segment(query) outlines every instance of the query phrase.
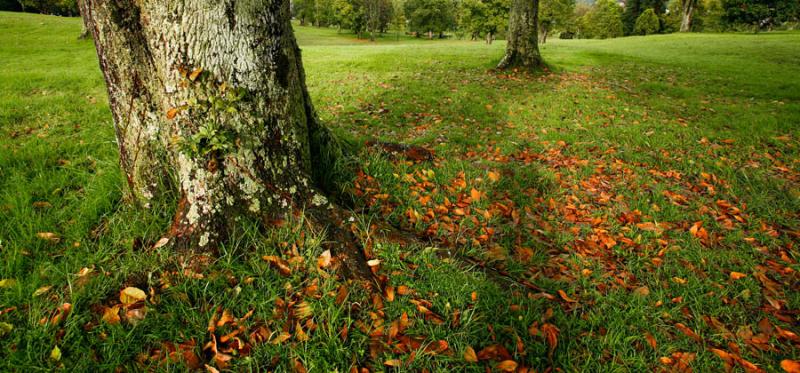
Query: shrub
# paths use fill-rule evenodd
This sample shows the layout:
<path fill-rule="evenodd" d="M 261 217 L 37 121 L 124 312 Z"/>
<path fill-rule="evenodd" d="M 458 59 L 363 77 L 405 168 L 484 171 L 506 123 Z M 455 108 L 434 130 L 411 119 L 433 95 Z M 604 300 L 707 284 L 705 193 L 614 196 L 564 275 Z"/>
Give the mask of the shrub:
<path fill-rule="evenodd" d="M 658 17 L 653 9 L 647 9 L 638 17 L 635 23 L 634 29 L 634 33 L 640 35 L 646 35 L 656 33 L 659 31 L 660 23 Z"/>

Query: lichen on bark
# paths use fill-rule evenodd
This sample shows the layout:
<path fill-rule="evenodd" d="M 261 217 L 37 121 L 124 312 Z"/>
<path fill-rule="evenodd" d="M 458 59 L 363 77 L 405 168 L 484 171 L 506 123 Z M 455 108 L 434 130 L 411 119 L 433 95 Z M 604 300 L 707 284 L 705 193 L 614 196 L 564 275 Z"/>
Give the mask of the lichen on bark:
<path fill-rule="evenodd" d="M 516 68 L 533 69 L 541 67 L 543 62 L 538 46 L 538 12 L 539 0 L 512 0 L 512 5 L 509 17 L 509 28 L 507 36 L 507 45 L 505 55 L 499 63 L 497 68 L 502 69 Z"/>
<path fill-rule="evenodd" d="M 337 141 L 325 127 L 319 124 L 306 87 L 300 52 L 292 31 L 288 1 L 247 0 L 174 2 L 167 0 L 86 0 L 81 2 L 82 13 L 95 41 L 99 60 L 107 85 L 120 153 L 121 165 L 127 180 L 130 199 L 147 208 L 156 197 L 173 194 L 180 196 L 170 234 L 179 247 L 204 249 L 217 245 L 239 218 L 269 219 L 310 203 L 317 190 L 332 187 L 329 173 L 341 150 Z"/>

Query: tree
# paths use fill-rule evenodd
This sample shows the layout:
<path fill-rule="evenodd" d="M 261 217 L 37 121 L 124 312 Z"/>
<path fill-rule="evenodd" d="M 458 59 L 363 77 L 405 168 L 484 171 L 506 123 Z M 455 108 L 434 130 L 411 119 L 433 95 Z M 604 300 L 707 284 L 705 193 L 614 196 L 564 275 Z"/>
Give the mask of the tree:
<path fill-rule="evenodd" d="M 789 21 L 800 22 L 800 3 L 796 0 L 722 0 L 722 6 L 725 10 L 724 19 L 729 26 L 744 25 L 750 26 L 757 30 L 768 28 Z"/>
<path fill-rule="evenodd" d="M 176 249 L 211 251 L 223 240 L 236 222 L 251 220 L 268 227 L 267 222 L 304 208 L 323 213 L 329 205 L 319 189 L 325 187 L 334 154 L 338 154 L 337 142 L 318 121 L 306 88 L 301 56 L 291 27 L 289 1 L 220 2 L 213 0 L 175 2 L 168 0 L 86 0 L 82 2 L 82 13 L 93 34 L 101 69 L 106 80 L 120 154 L 121 167 L 126 177 L 128 199 L 144 207 L 153 207 L 175 195 L 175 216 L 167 238 Z"/>
<path fill-rule="evenodd" d="M 540 67 L 543 63 L 538 46 L 538 12 L 539 0 L 513 0 L 509 17 L 509 28 L 507 36 L 507 45 L 505 54 L 498 65 L 498 68 L 503 69 L 519 67 L 529 69 Z"/>
<path fill-rule="evenodd" d="M 653 9 L 657 16 L 659 17 L 665 13 L 666 7 L 666 0 L 626 0 L 622 19 L 624 27 L 624 34 L 629 35 L 634 33 L 635 22 L 644 11 L 648 9 Z"/>
<path fill-rule="evenodd" d="M 505 29 L 508 21 L 509 3 L 507 0 L 465 0 L 461 5 L 463 13 L 461 19 L 462 27 L 470 33 L 472 41 L 485 34 L 487 43 L 491 44 L 496 34 L 501 30 Z"/>
<path fill-rule="evenodd" d="M 601 39 L 618 37 L 623 35 L 622 9 L 612 0 L 598 0 L 594 7 L 584 14 L 578 21 L 580 29 L 581 37 L 590 38 L 601 38 Z"/>
<path fill-rule="evenodd" d="M 291 2 L 292 10 L 292 16 L 298 20 L 301 26 L 305 26 L 307 21 L 311 19 L 313 23 L 315 12 L 315 0 L 295 0 Z"/>
<path fill-rule="evenodd" d="M 453 27 L 455 22 L 453 4 L 447 0 L 406 0 L 404 7 L 404 12 L 409 21 L 409 28 L 418 34 L 427 33 L 431 39 L 435 33 L 441 37 L 445 31 Z"/>
<path fill-rule="evenodd" d="M 539 25 L 540 29 L 539 34 L 541 43 L 545 43 L 550 32 L 557 29 L 564 30 L 571 23 L 575 9 L 575 0 L 541 0 L 539 12 Z"/>
<path fill-rule="evenodd" d="M 688 32 L 691 30 L 693 13 L 694 13 L 697 2 L 697 0 L 681 0 L 681 15 L 680 32 Z"/>
<path fill-rule="evenodd" d="M 640 35 L 645 35 L 652 34 L 658 32 L 659 28 L 659 19 L 654 10 L 652 9 L 647 9 L 637 18 L 636 23 L 634 29 L 634 33 Z"/>

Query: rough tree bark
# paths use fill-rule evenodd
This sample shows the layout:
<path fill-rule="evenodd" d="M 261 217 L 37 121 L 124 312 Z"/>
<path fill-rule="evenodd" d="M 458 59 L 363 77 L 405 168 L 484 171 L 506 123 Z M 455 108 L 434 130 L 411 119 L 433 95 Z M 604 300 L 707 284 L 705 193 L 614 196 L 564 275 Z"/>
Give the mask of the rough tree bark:
<path fill-rule="evenodd" d="M 693 13 L 697 0 L 682 0 L 682 6 L 681 23 L 679 31 L 682 32 L 689 32 L 691 29 L 692 19 Z"/>
<path fill-rule="evenodd" d="M 318 124 L 306 87 L 300 52 L 290 25 L 289 0 L 202 0 L 186 1 L 154 0 L 85 0 L 80 3 L 82 13 L 95 41 L 100 64 L 107 84 L 123 171 L 126 177 L 130 199 L 146 207 L 162 196 L 174 195 L 180 200 L 169 237 L 175 247 L 202 251 L 213 250 L 237 221 L 244 218 L 273 219 L 289 212 L 292 207 L 329 206 L 317 187 L 325 178 L 335 141 L 327 130 Z"/>
<path fill-rule="evenodd" d="M 543 62 L 539 51 L 538 44 L 537 26 L 538 22 L 538 10 L 539 0 L 513 0 L 512 7 L 510 12 L 509 29 L 507 37 L 507 46 L 505 55 L 498 65 L 498 69 L 518 68 L 534 69 L 541 66 Z"/>

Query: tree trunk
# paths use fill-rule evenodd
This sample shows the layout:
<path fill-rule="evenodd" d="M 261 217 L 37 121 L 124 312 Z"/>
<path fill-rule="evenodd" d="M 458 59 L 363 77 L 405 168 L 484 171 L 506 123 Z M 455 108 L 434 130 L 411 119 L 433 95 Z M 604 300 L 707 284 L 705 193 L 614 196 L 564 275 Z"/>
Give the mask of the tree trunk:
<path fill-rule="evenodd" d="M 541 44 L 546 44 L 547 39 L 548 35 L 548 26 L 542 25 L 542 29 L 540 37 L 541 39 Z"/>
<path fill-rule="evenodd" d="M 683 0 L 682 7 L 681 23 L 679 32 L 688 32 L 691 30 L 691 26 L 693 13 L 695 6 L 696 0 Z"/>
<path fill-rule="evenodd" d="M 539 0 L 514 0 L 510 11 L 509 28 L 507 39 L 507 46 L 505 55 L 498 65 L 498 69 L 503 69 L 519 67 L 529 69 L 534 69 L 542 65 L 543 61 L 538 48 L 538 36 L 537 32 L 538 18 L 538 8 Z"/>
<path fill-rule="evenodd" d="M 306 88 L 300 53 L 290 23 L 289 1 L 196 0 L 192 1 L 148 0 L 83 0 L 81 11 L 94 38 L 100 63 L 107 85 L 119 149 L 122 169 L 126 177 L 130 199 L 148 208 L 157 200 L 174 196 L 179 202 L 169 237 L 176 247 L 204 251 L 214 249 L 235 222 L 243 218 L 270 219 L 282 216 L 292 208 L 325 204 L 325 198 L 315 192 L 315 182 L 322 180 L 334 139 L 318 122 Z"/>

